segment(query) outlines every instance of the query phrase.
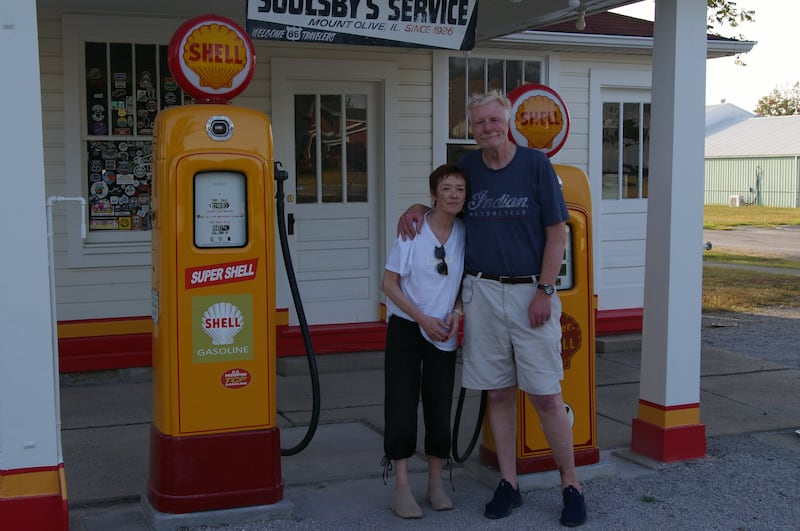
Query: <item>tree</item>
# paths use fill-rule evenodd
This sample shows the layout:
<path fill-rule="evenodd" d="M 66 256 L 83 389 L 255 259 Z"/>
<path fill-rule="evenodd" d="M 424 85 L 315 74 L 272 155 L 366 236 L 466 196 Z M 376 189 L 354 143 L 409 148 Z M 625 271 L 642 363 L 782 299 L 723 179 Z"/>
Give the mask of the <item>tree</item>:
<path fill-rule="evenodd" d="M 736 28 L 742 23 L 755 21 L 755 11 L 751 10 L 743 10 L 738 8 L 736 2 L 732 0 L 707 0 L 708 10 L 708 23 L 707 27 L 709 31 L 713 30 L 715 26 L 719 27 L 728 26 L 732 28 Z M 735 64 L 742 66 L 746 66 L 740 54 L 735 55 Z M 744 36 L 740 34 L 738 38 L 744 40 Z"/>
<path fill-rule="evenodd" d="M 738 8 L 736 2 L 732 0 L 707 0 L 709 12 L 708 19 L 710 30 L 715 24 L 718 26 L 723 26 L 727 25 L 733 28 L 738 27 L 741 23 L 754 21 L 755 10 L 743 10 Z"/>
<path fill-rule="evenodd" d="M 800 82 L 796 82 L 791 88 L 781 90 L 777 87 L 772 90 L 769 95 L 760 98 L 755 109 L 755 113 L 767 116 L 776 116 L 795 115 L 800 114 Z"/>

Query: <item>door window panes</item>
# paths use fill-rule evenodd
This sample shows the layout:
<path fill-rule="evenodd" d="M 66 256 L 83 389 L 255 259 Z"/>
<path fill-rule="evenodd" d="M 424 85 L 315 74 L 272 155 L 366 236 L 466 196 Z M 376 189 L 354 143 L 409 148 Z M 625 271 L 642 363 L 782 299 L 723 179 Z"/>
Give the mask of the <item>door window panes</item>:
<path fill-rule="evenodd" d="M 343 107 L 343 97 L 336 95 L 321 95 L 319 120 L 317 122 L 317 135 L 321 144 L 321 158 L 322 202 L 342 202 L 343 152 L 343 129 L 345 125 Z"/>
<path fill-rule="evenodd" d="M 367 150 L 367 98 L 365 94 L 302 94 L 294 97 L 296 184 L 297 203 L 323 203 L 366 202 L 368 197 L 367 174 L 368 155 Z"/>
<path fill-rule="evenodd" d="M 367 99 L 365 94 L 351 94 L 347 96 L 345 110 L 347 118 L 346 143 L 347 177 L 347 202 L 364 202 L 368 201 L 367 174 Z"/>
<path fill-rule="evenodd" d="M 641 102 L 605 102 L 603 108 L 602 199 L 642 199 L 648 197 L 650 104 Z"/>

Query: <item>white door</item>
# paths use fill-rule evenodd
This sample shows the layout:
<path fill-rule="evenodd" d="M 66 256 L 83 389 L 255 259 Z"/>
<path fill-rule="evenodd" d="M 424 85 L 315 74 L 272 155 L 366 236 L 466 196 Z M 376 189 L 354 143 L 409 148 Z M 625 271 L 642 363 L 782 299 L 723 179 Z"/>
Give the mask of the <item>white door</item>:
<path fill-rule="evenodd" d="M 649 163 L 650 109 L 650 91 L 635 89 L 607 89 L 602 92 L 602 178 L 599 207 L 598 242 L 595 246 L 599 277 L 595 283 L 600 310 L 641 308 L 643 304 Z"/>
<path fill-rule="evenodd" d="M 379 258 L 382 230 L 378 219 L 379 187 L 377 156 L 379 124 L 376 84 L 367 82 L 288 80 L 281 95 L 273 99 L 274 111 L 273 135 L 283 154 L 275 153 L 289 174 L 286 189 L 287 228 L 292 258 L 305 313 L 309 324 L 327 324 L 375 321 L 380 319 L 380 278 L 382 263 Z M 298 323 L 294 308 L 290 315 L 290 324 Z"/>

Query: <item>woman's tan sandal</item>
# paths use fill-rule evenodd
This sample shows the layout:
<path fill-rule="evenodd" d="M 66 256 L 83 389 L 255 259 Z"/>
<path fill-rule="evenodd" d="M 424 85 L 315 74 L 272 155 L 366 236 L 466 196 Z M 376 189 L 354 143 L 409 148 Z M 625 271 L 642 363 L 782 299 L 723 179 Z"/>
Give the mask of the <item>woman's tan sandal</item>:
<path fill-rule="evenodd" d="M 431 505 L 432 508 L 437 511 L 449 510 L 453 509 L 453 502 L 446 492 L 440 477 L 435 479 L 429 479 L 428 484 L 427 499 Z"/>
<path fill-rule="evenodd" d="M 415 518 L 421 518 L 423 514 L 422 510 L 413 496 L 410 485 L 403 485 L 395 487 L 394 497 L 390 507 L 399 517 L 408 519 Z"/>

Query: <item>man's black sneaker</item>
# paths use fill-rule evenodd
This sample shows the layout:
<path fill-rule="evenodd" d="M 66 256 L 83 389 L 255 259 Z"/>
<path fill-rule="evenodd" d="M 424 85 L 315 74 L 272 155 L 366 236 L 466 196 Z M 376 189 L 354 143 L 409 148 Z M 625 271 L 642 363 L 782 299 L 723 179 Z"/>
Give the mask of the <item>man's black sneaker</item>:
<path fill-rule="evenodd" d="M 507 517 L 511 512 L 513 508 L 519 508 L 522 504 L 522 498 L 519 490 L 512 487 L 511 484 L 502 478 L 495 492 L 493 498 L 485 507 L 485 517 L 491 519 L 498 519 Z"/>
<path fill-rule="evenodd" d="M 563 490 L 563 502 L 564 504 L 560 520 L 561 525 L 569 527 L 576 527 L 582 525 L 586 520 L 586 508 L 583 494 L 578 491 L 574 486 L 570 485 Z"/>

